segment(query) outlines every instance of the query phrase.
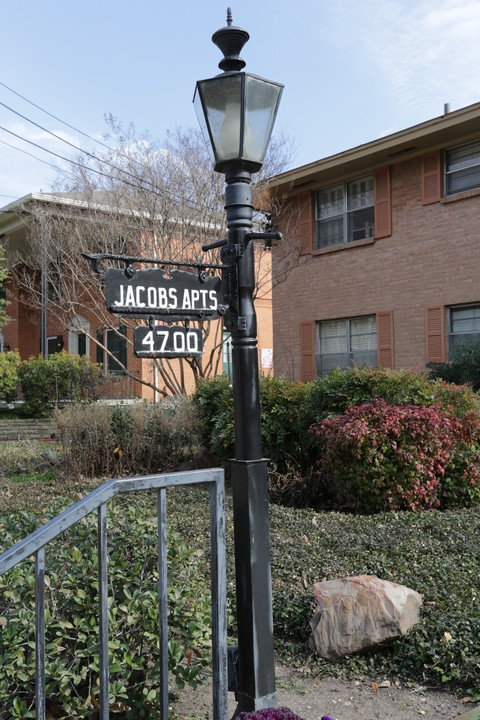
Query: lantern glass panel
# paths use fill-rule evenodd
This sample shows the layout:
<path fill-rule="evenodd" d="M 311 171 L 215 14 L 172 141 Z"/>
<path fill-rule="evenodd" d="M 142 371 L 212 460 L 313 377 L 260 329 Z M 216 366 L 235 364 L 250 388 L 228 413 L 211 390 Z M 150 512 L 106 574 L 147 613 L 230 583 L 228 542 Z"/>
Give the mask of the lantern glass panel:
<path fill-rule="evenodd" d="M 243 156 L 253 162 L 263 163 L 266 151 L 271 135 L 282 90 L 282 86 L 254 76 L 246 75 L 246 94 L 245 107 L 246 111 Z"/>
<path fill-rule="evenodd" d="M 229 76 L 225 75 L 205 81 L 198 82 L 194 100 L 195 108 L 202 132 L 213 156 L 214 161 L 222 161 L 239 158 L 241 153 L 242 92 L 242 74 L 238 73 Z"/>

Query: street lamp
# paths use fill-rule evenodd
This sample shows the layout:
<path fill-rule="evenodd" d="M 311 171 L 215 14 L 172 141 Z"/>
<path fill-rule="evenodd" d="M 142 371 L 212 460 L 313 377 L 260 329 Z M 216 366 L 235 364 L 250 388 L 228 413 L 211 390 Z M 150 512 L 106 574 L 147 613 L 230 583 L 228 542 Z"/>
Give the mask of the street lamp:
<path fill-rule="evenodd" d="M 234 399 L 235 409 L 235 442 L 236 456 L 231 465 L 234 526 L 238 635 L 237 678 L 233 684 L 238 702 L 236 713 L 278 706 L 275 686 L 268 502 L 267 462 L 262 456 L 256 315 L 253 300 L 255 280 L 253 239 L 280 235 L 253 232 L 252 173 L 261 169 L 276 116 L 283 86 L 242 71 L 246 63 L 238 56 L 250 36 L 245 30 L 232 26 L 232 15 L 229 7 L 227 13 L 227 26 L 214 33 L 212 40 L 225 56 L 218 65 L 224 74 L 197 82 L 194 99 L 195 109 L 216 171 L 225 173 L 225 207 L 227 219 L 227 239 L 222 248 L 225 287 L 229 300 L 229 309 L 225 316 L 225 327 L 231 331 Z"/>

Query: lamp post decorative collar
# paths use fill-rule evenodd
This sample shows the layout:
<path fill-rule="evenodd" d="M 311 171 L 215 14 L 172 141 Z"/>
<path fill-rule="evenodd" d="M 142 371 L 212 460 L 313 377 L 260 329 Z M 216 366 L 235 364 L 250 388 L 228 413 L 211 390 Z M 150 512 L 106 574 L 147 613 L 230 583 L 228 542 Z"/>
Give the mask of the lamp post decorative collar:
<path fill-rule="evenodd" d="M 227 10 L 227 26 L 220 29 L 213 34 L 212 41 L 224 54 L 224 58 L 219 62 L 218 67 L 225 72 L 240 71 L 245 67 L 246 63 L 239 55 L 250 36 L 246 30 L 232 25 L 233 20 L 230 6 Z"/>

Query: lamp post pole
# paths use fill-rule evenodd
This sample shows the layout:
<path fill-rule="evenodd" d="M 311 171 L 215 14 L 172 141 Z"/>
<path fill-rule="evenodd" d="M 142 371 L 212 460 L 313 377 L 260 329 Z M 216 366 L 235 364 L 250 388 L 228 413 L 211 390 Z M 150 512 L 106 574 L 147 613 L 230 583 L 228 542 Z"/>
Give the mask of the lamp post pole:
<path fill-rule="evenodd" d="M 226 250 L 236 254 L 237 279 L 236 308 L 226 316 L 226 327 L 231 330 L 235 423 L 236 458 L 231 463 L 231 474 L 233 503 L 238 635 L 238 712 L 278 706 L 275 688 L 268 504 L 267 461 L 263 458 L 261 439 L 256 315 L 253 301 L 254 285 L 254 246 L 248 235 L 252 228 L 251 174 L 240 169 L 226 172 L 225 206 L 228 232 Z"/>
<path fill-rule="evenodd" d="M 231 461 L 234 529 L 238 636 L 237 675 L 233 684 L 238 704 L 236 713 L 278 706 L 275 683 L 268 501 L 267 462 L 263 457 L 261 436 L 256 312 L 254 305 L 255 270 L 254 263 L 254 238 L 280 235 L 253 232 L 252 174 L 261 168 L 273 126 L 283 86 L 242 71 L 246 63 L 238 56 L 250 36 L 244 29 L 232 26 L 231 9 L 227 9 L 227 26 L 215 32 L 211 39 L 225 55 L 218 65 L 224 74 L 197 83 L 194 104 L 205 138 L 211 152 L 215 170 L 225 174 L 225 206 L 227 221 L 227 239 L 222 248 L 222 257 L 225 267 L 224 276 L 229 308 L 225 316 L 225 326 L 231 332 L 235 423 L 235 459 Z"/>

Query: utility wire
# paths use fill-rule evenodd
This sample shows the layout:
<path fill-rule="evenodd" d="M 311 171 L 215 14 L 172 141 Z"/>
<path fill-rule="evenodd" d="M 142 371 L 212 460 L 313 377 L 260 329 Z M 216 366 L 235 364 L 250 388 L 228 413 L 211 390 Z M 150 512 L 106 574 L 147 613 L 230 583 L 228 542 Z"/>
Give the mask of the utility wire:
<path fill-rule="evenodd" d="M 34 142 L 25 138 L 10 130 L 0 125 L 0 129 L 19 139 L 32 145 L 66 162 L 77 166 L 82 169 L 92 172 L 107 178 L 111 178 L 111 176 L 106 173 L 88 166 L 79 162 L 65 157 Z M 122 180 L 124 183 L 137 189 L 139 188 L 132 183 L 131 183 L 126 180 Z"/>
<path fill-rule="evenodd" d="M 11 112 L 62 142 L 68 145 L 82 154 L 106 166 L 135 180 L 135 184 L 127 181 L 121 177 L 123 183 L 135 188 L 139 187 L 147 192 L 151 192 L 157 195 L 166 193 L 178 202 L 185 202 L 186 205 L 196 210 L 199 208 L 208 209 L 207 206 L 199 205 L 199 203 L 189 200 L 185 200 L 167 188 L 160 188 L 156 185 L 147 185 L 144 180 L 125 169 L 117 166 L 112 163 L 89 152 L 84 150 L 22 114 L 0 101 L 0 105 Z M 78 162 L 69 159 L 19 135 L 5 128 L 0 126 L 1 129 L 28 143 L 65 161 L 76 165 L 81 168 L 108 178 L 112 177 L 106 173 Z M 141 167 L 146 168 L 140 161 L 133 159 Z M 110 151 L 115 152 L 110 146 L 105 145 Z"/>
<path fill-rule="evenodd" d="M 14 150 L 21 152 L 38 161 L 58 171 L 59 167 L 47 161 L 42 159 L 35 155 L 25 150 L 5 141 L 0 139 L 0 143 Z"/>
<path fill-rule="evenodd" d="M 65 157 L 53 151 L 43 147 L 33 141 L 23 137 L 16 133 L 0 125 L 0 129 L 17 138 L 38 148 L 44 152 L 51 154 L 51 155 L 80 168 L 107 178 L 107 179 L 111 179 L 111 175 L 74 160 Z M 123 178 L 122 182 L 126 185 L 138 190 L 138 184 L 135 184 Z M 185 204 L 190 206 L 195 210 L 202 207 L 206 208 L 206 206 L 199 206 L 198 203 L 193 204 L 187 201 Z M 159 189 L 151 190 L 148 188 L 142 188 L 154 194 L 161 195 Z M 24 152 L 20 148 L 13 148 Z M 175 197 L 172 193 L 168 193 L 173 197 Z M 38 158 L 34 158 L 44 162 Z M 3 215 L 4 211 L 0 211 Z M 46 164 L 51 165 L 51 163 Z M 177 195 L 177 200 L 179 199 Z"/>
<path fill-rule="evenodd" d="M 109 150 L 114 151 L 111 147 L 105 143 L 97 139 L 92 137 L 83 131 L 70 124 L 53 114 L 43 108 L 19 93 L 8 86 L 4 83 L 0 81 L 0 85 L 23 100 L 42 112 L 78 133 Z"/>
<path fill-rule="evenodd" d="M 68 145 L 82 154 L 115 170 L 133 178 L 138 182 L 142 182 L 139 178 L 132 173 L 116 166 L 107 160 L 102 159 L 86 150 L 84 150 L 73 143 L 60 136 L 22 114 L 0 101 L 0 105 L 14 114 L 50 135 L 56 139 Z M 87 170 L 89 166 L 79 165 Z M 48 152 L 52 152 L 43 148 L 41 148 Z"/>

